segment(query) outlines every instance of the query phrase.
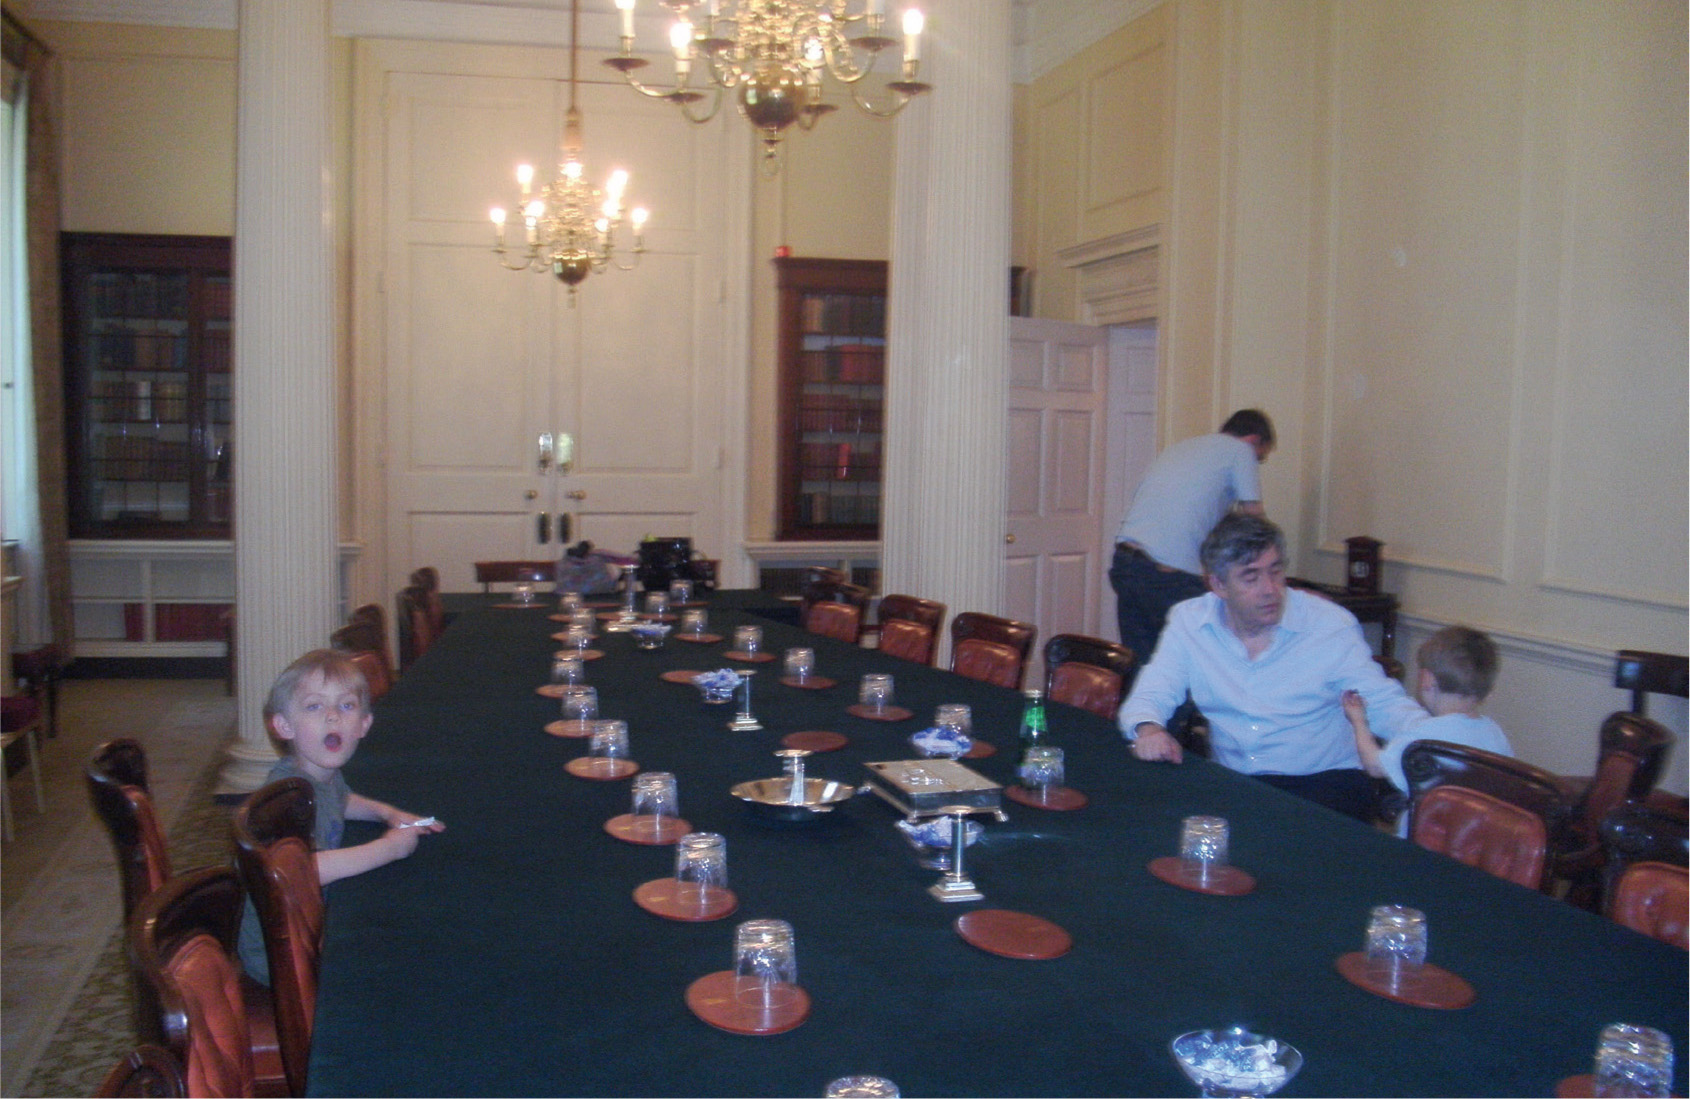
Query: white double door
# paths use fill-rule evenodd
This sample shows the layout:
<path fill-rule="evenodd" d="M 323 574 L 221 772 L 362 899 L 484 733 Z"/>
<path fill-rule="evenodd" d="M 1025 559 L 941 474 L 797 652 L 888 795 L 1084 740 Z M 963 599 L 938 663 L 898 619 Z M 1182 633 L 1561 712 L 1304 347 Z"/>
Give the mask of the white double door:
<path fill-rule="evenodd" d="M 623 86 L 581 85 L 576 95 L 585 119 L 585 163 L 590 178 L 601 183 L 615 165 L 631 171 L 630 202 L 651 208 L 645 252 L 634 270 L 594 273 L 571 295 L 552 275 L 504 270 L 493 253 L 489 207 L 514 207 L 516 164 L 533 163 L 537 180 L 553 178 L 568 97 L 566 52 L 557 50 L 384 43 L 360 49 L 359 79 L 382 85 L 360 96 L 362 142 L 361 189 L 379 191 L 380 270 L 359 285 L 373 286 L 379 302 L 360 313 L 375 322 L 382 403 L 382 470 L 374 475 L 386 500 L 382 574 L 390 591 L 420 564 L 438 567 L 446 590 L 469 590 L 475 560 L 556 558 L 566 542 L 588 539 L 606 550 L 630 553 L 643 536 L 689 536 L 706 555 L 721 556 L 739 525 L 727 519 L 737 506 L 741 446 L 733 445 L 744 403 L 743 335 L 727 318 L 744 313 L 743 289 L 730 284 L 731 253 L 748 235 L 729 195 L 736 158 L 725 125 L 693 126 Z"/>

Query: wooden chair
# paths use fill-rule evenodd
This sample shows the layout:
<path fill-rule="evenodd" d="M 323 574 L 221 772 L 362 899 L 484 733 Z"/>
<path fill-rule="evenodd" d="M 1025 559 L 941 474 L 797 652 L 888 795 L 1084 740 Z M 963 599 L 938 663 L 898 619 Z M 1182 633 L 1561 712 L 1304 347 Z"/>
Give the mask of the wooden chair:
<path fill-rule="evenodd" d="M 1608 916 L 1623 925 L 1684 950 L 1690 948 L 1690 874 L 1685 867 L 1656 862 L 1642 862 L 1631 865 L 1619 876 L 1616 888 L 1609 902 Z"/>
<path fill-rule="evenodd" d="M 889 594 L 881 597 L 876 614 L 877 622 L 864 628 L 864 633 L 877 636 L 879 650 L 888 655 L 932 667 L 937 654 L 939 634 L 946 611 L 945 605 L 935 601 L 902 594 Z"/>
<path fill-rule="evenodd" d="M 350 654 L 351 661 L 365 677 L 371 701 L 379 699 L 391 690 L 392 684 L 391 674 L 382 654 L 367 650 L 357 650 Z"/>
<path fill-rule="evenodd" d="M 1600 836 L 1602 821 L 1622 803 L 1647 801 L 1660 775 L 1674 737 L 1664 726 L 1638 713 L 1620 711 L 1604 719 L 1599 731 L 1599 747 L 1595 773 L 1591 778 L 1563 780 L 1576 789 L 1582 786 L 1575 802 L 1572 840 L 1559 857 L 1555 873 L 1569 882 L 1567 900 L 1594 912 L 1602 893 L 1599 879 L 1604 859 Z"/>
<path fill-rule="evenodd" d="M 409 585 L 429 591 L 439 591 L 440 587 L 438 570 L 431 566 L 425 566 L 414 569 L 409 578 Z"/>
<path fill-rule="evenodd" d="M 1135 676 L 1137 663 L 1132 650 L 1124 645 L 1085 635 L 1059 634 L 1048 640 L 1044 651 L 1046 694 L 1048 700 L 1072 705 L 1111 720 L 1115 718 Z"/>
<path fill-rule="evenodd" d="M 807 587 L 803 595 L 800 622 L 807 631 L 852 644 L 859 644 L 867 615 L 870 595 L 869 589 L 853 584 L 824 582 Z"/>
<path fill-rule="evenodd" d="M 965 677 L 1017 690 L 1021 689 L 1027 663 L 1037 631 L 1032 624 L 978 612 L 964 612 L 953 619 L 951 626 L 952 650 L 950 671 Z"/>
<path fill-rule="evenodd" d="M 1547 832 L 1543 820 L 1534 813 L 1489 794 L 1456 785 L 1437 785 L 1414 801 L 1410 838 L 1424 848 L 1445 854 L 1500 878 L 1537 890 L 1544 888 L 1547 851 Z"/>
<path fill-rule="evenodd" d="M 27 754 L 27 766 L 32 777 L 37 813 L 44 813 L 45 805 L 41 771 L 41 733 L 44 726 L 41 707 L 37 700 L 27 695 L 12 695 L 0 700 L 0 834 L 9 841 L 14 835 L 9 775 L 4 763 L 5 753 L 19 743 Z"/>
<path fill-rule="evenodd" d="M 400 668 L 402 672 L 412 666 L 432 645 L 437 635 L 428 607 L 427 593 L 415 588 L 407 587 L 396 596 L 399 637 Z"/>
<path fill-rule="evenodd" d="M 42 712 L 45 736 L 49 739 L 57 738 L 58 693 L 62 670 L 62 656 L 58 645 L 49 643 L 24 652 L 12 654 L 12 673 L 27 696 L 35 699 Z"/>
<path fill-rule="evenodd" d="M 118 1099 L 122 1097 L 147 1097 L 151 1099 L 180 1099 L 188 1094 L 181 1064 L 170 1051 L 158 1045 L 144 1044 L 128 1052 L 110 1071 L 94 1093 L 97 1099 Z"/>
<path fill-rule="evenodd" d="M 270 991 L 281 1057 L 290 1093 L 305 1095 L 324 916 L 324 903 L 314 860 L 313 841 L 315 806 L 311 783 L 299 777 L 271 783 L 248 796 L 235 811 L 231 826 L 241 876 L 262 924 L 271 980 Z"/>
<path fill-rule="evenodd" d="M 1684 866 L 1690 865 L 1690 810 L 1682 803 L 1664 805 L 1659 799 L 1646 803 L 1624 803 L 1608 814 L 1601 823 L 1599 832 L 1604 854 L 1602 867 L 1604 908 L 1610 910 L 1620 876 L 1632 865 L 1647 862 Z"/>
<path fill-rule="evenodd" d="M 188 1093 L 194 1096 L 249 1096 L 255 1093 L 257 1081 L 239 966 L 232 954 L 242 913 L 243 892 L 232 868 L 208 867 L 178 875 L 142 901 L 129 927 L 129 956 L 161 1004 L 165 1043 L 184 1064 Z"/>
<path fill-rule="evenodd" d="M 1653 693 L 1690 697 L 1690 657 L 1636 650 L 1620 650 L 1616 655 L 1614 687 L 1631 692 L 1631 711 L 1641 715 L 1646 713 L 1646 695 Z"/>
<path fill-rule="evenodd" d="M 557 566 L 555 561 L 479 561 L 474 563 L 475 580 L 483 585 L 483 592 L 490 592 L 494 583 L 516 583 L 520 581 L 535 583 L 550 583 L 555 579 Z"/>

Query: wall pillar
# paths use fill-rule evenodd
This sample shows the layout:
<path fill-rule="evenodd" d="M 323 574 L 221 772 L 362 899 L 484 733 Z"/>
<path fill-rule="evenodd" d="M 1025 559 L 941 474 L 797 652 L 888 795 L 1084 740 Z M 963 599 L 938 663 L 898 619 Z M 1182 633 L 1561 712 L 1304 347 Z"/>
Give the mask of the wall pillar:
<path fill-rule="evenodd" d="M 882 589 L 943 601 L 953 614 L 964 611 L 1000 612 L 1002 605 L 1006 516 L 1005 440 L 1007 418 L 1009 237 L 1011 190 L 1010 0 L 932 0 L 929 9 L 920 76 L 935 89 L 904 109 L 897 122 L 889 318 L 889 355 L 882 548 Z"/>
<path fill-rule="evenodd" d="M 279 671 L 307 649 L 326 645 L 338 609 L 335 396 L 329 89 L 329 0 L 242 0 L 238 23 L 234 334 L 235 552 L 237 631 L 238 732 L 219 784 L 221 793 L 256 789 L 276 756 L 261 716 L 266 692 Z"/>

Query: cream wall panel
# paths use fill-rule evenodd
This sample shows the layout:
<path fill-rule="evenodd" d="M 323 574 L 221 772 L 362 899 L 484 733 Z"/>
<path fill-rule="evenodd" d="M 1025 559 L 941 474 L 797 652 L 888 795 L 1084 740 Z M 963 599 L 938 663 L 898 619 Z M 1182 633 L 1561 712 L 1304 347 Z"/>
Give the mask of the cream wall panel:
<path fill-rule="evenodd" d="M 1685 606 L 1686 456 L 1686 239 L 1685 12 L 1682 4 L 1617 4 L 1582 22 L 1577 74 L 1580 93 L 1573 102 L 1566 140 L 1574 172 L 1569 187 L 1554 379 L 1553 463 L 1549 477 L 1543 582 L 1553 588 L 1680 607 Z M 1651 47 L 1678 42 L 1676 52 Z"/>
<path fill-rule="evenodd" d="M 1085 198 L 1078 233 L 1081 240 L 1094 240 L 1159 221 L 1164 165 L 1165 51 L 1160 40 L 1123 61 L 1095 74 L 1086 84 L 1087 116 L 1084 185 Z"/>
<path fill-rule="evenodd" d="M 1036 100 L 1032 109 L 1033 129 L 1036 245 L 1033 290 L 1035 316 L 1051 319 L 1077 320 L 1077 275 L 1058 260 L 1057 252 L 1078 242 L 1081 201 L 1079 165 L 1085 156 L 1084 144 L 1085 104 L 1081 88 L 1059 86 L 1055 94 Z"/>

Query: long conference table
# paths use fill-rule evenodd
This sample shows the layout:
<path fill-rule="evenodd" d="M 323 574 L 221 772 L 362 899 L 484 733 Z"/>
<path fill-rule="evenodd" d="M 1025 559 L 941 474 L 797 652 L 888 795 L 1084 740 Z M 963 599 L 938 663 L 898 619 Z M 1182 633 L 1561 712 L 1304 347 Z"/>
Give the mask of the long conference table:
<path fill-rule="evenodd" d="M 1197 759 L 1174 767 L 1135 761 L 1111 723 L 1062 705 L 1050 706 L 1051 739 L 1067 753 L 1068 785 L 1089 796 L 1085 808 L 1058 813 L 1006 803 L 1008 822 L 987 820 L 967 865 L 985 900 L 942 904 L 926 891 L 940 875 L 918 865 L 884 800 L 864 793 L 810 827 L 763 820 L 727 793 L 736 782 L 780 775 L 780 738 L 796 730 L 834 730 L 849 744 L 807 759 L 810 776 L 862 783 L 867 762 L 913 758 L 908 740 L 944 701 L 971 704 L 977 735 L 1000 750 L 969 765 L 996 782 L 1014 782 L 1019 695 L 814 636 L 768 617 L 767 599 L 731 591 L 712 597 L 711 632 L 758 623 L 772 652 L 807 644 L 834 688 L 816 691 L 780 685 L 779 663 L 756 665 L 751 698 L 763 732 L 729 732 L 734 706 L 705 706 L 694 687 L 660 680 L 662 671 L 747 666 L 723 658 L 728 642 L 638 651 L 628 634 L 601 634 L 587 671 L 606 717 L 626 719 L 639 765 L 677 774 L 682 818 L 725 837 L 738 912 L 713 922 L 682 923 L 647 914 L 631 898 L 639 884 L 672 874 L 674 848 L 626 844 L 604 831 L 605 820 L 629 811 L 629 780 L 596 783 L 564 771 L 587 743 L 545 733 L 560 704 L 537 694 L 558 646 L 547 609 L 502 609 L 499 596 L 453 598 L 460 612 L 439 641 L 375 707 L 375 725 L 346 771 L 354 790 L 447 822 L 409 858 L 331 885 L 310 1076 L 312 1095 L 819 1096 L 830 1079 L 858 1073 L 888 1077 L 908 1096 L 1194 1095 L 1167 1046 L 1188 1029 L 1239 1024 L 1298 1046 L 1307 1062 L 1282 1095 L 1549 1096 L 1565 1076 L 1589 1071 L 1599 1029 L 1616 1020 L 1665 1029 L 1679 1052 L 1674 1094 L 1686 1094 L 1687 954 Z M 747 918 L 783 918 L 795 927 L 799 981 L 813 1002 L 806 1022 L 785 1034 L 743 1037 L 706 1025 L 684 1002 L 690 982 L 731 966 L 734 926 Z M 1460 1011 L 1410 1007 L 1361 991 L 1338 974 L 1335 959 L 1359 948 L 1371 906 L 1408 904 L 1428 914 L 1431 961 L 1467 979 L 1478 999 Z M 1181 818 L 1201 812 L 1231 821 L 1232 862 L 1257 878 L 1255 891 L 1235 898 L 1198 894 L 1157 881 L 1146 864 L 1175 851 Z M 987 953 L 964 942 L 953 924 L 964 911 L 1003 908 L 1052 920 L 1072 936 L 1073 950 L 1056 960 L 1024 961 Z M 888 671 L 911 720 L 884 724 L 847 715 L 862 673 Z"/>

